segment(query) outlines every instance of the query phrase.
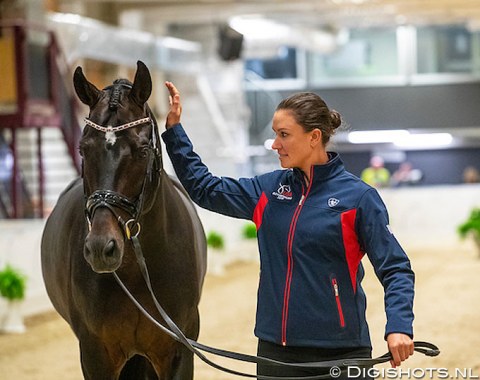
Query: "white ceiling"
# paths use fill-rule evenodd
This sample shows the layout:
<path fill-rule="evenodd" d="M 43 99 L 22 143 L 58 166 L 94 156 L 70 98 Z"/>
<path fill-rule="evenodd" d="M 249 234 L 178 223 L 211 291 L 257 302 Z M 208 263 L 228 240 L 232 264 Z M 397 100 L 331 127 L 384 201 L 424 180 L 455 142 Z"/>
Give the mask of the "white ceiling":
<path fill-rule="evenodd" d="M 88 3 L 115 3 L 115 6 L 127 9 L 147 8 L 150 16 L 158 21 L 195 23 L 225 20 L 232 16 L 245 15 L 262 15 L 285 22 L 297 23 L 320 26 L 330 25 L 338 27 L 373 26 L 387 26 L 407 24 L 421 25 L 426 24 L 450 24 L 457 23 L 470 25 L 476 29 L 480 23 L 480 0 L 474 0 L 254 0 L 105 0 L 84 0 Z"/>
<path fill-rule="evenodd" d="M 402 25 L 424 25 L 457 24 L 465 25 L 473 31 L 480 31 L 480 0 L 114 0 L 82 0 L 91 9 L 102 5 L 107 9 L 114 7 L 117 12 L 134 11 L 141 13 L 143 22 L 150 29 L 156 25 L 167 24 L 199 24 L 225 22 L 235 16 L 253 16 L 266 18 L 296 27 L 301 26 L 302 28 L 339 30 L 343 28 L 366 27 L 380 27 Z M 463 141 L 459 145 L 469 144 L 480 145 L 480 128 L 469 128 L 464 131 L 456 130 L 455 137 Z M 79 0 L 58 0 L 60 4 L 74 4 Z"/>

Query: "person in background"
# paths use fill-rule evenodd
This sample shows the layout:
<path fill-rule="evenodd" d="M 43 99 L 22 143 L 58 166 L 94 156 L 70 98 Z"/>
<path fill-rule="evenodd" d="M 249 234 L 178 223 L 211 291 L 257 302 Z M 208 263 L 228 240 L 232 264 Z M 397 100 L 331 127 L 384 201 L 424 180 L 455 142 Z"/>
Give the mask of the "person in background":
<path fill-rule="evenodd" d="M 285 362 L 313 362 L 349 358 L 370 358 L 372 348 L 366 317 L 366 296 L 361 285 L 365 273 L 361 261 L 366 253 L 384 287 L 387 322 L 384 336 L 393 358 L 391 364 L 396 367 L 413 354 L 413 318 L 414 276 L 408 257 L 392 233 L 386 209 L 377 191 L 346 170 L 339 155 L 326 149 L 329 140 L 341 123 L 341 114 L 330 109 L 318 95 L 313 93 L 297 93 L 280 102 L 274 114 L 272 127 L 275 137 L 272 148 L 277 151 L 281 166 L 286 170 L 277 170 L 252 178 L 237 179 L 213 176 L 194 151 L 193 146 L 180 122 L 182 110 L 179 92 L 171 82 L 165 82 L 170 94 L 170 109 L 166 119 L 166 130 L 162 136 L 177 176 L 195 203 L 206 209 L 233 217 L 252 220 L 256 223 L 260 257 L 260 274 L 255 331 L 258 341 L 257 355 Z M 256 374 L 266 376 L 299 376 L 325 374 L 324 370 L 259 364 Z M 341 379 L 346 379 L 348 374 L 343 372 Z"/>
<path fill-rule="evenodd" d="M 418 169 L 414 169 L 410 162 L 402 162 L 399 167 L 393 174 L 391 178 L 390 185 L 393 187 L 409 186 L 418 184 L 423 178 L 423 173 Z"/>
<path fill-rule="evenodd" d="M 467 184 L 475 183 L 479 183 L 480 181 L 480 175 L 478 171 L 475 167 L 471 166 L 468 166 L 464 169 L 463 174 L 463 182 Z"/>
<path fill-rule="evenodd" d="M 371 157 L 370 162 L 370 166 L 362 171 L 361 175 L 361 179 L 366 183 L 376 188 L 380 188 L 389 186 L 390 178 L 390 172 L 384 166 L 384 159 L 380 156 L 376 155 Z"/>

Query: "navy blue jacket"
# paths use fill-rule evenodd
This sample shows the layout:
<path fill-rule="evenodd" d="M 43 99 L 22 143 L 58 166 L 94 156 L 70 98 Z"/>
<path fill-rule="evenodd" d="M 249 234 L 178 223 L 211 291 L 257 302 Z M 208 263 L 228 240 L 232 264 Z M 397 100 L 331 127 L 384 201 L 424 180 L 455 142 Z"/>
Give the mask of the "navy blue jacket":
<path fill-rule="evenodd" d="M 233 217 L 253 220 L 257 226 L 261 268 L 258 296 L 255 335 L 263 340 L 290 346 L 308 346 L 328 348 L 372 347 L 365 315 L 366 299 L 361 284 L 364 272 L 361 262 L 362 257 L 367 254 L 385 290 L 385 306 L 387 321 L 385 336 L 395 331 L 413 336 L 412 326 L 413 320 L 414 275 L 407 256 L 391 232 L 386 208 L 376 190 L 345 170 L 339 155 L 331 152 L 328 164 L 311 166 L 310 183 L 307 187 L 300 169 L 274 171 L 257 177 L 236 179 L 212 176 L 197 154 L 180 124 L 164 132 L 162 136 L 177 175 L 195 203 L 204 208 Z"/>

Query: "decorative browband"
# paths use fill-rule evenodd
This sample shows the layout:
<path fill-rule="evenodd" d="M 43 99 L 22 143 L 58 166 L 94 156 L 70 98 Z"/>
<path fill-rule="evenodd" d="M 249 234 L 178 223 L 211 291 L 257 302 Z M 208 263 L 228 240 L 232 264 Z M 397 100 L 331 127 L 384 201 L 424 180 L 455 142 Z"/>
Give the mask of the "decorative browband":
<path fill-rule="evenodd" d="M 97 124 L 93 122 L 87 118 L 85 118 L 85 123 L 89 126 L 94 128 L 100 131 L 105 133 L 110 132 L 117 132 L 123 130 L 143 124 L 147 123 L 152 122 L 152 120 L 149 116 L 145 118 L 139 119 L 131 122 L 114 127 L 110 126 L 105 127 Z"/>

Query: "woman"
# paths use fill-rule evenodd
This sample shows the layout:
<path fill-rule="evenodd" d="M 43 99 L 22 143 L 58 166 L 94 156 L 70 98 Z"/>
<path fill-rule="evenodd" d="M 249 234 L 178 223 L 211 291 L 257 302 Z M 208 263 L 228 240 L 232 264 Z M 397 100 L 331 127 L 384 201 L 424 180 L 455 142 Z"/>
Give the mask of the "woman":
<path fill-rule="evenodd" d="M 178 89 L 170 82 L 165 82 L 170 94 L 170 109 L 166 121 L 166 130 L 162 136 L 178 177 L 194 201 L 202 207 L 229 216 L 253 220 L 257 227 L 261 266 L 255 332 L 258 339 L 258 355 L 288 362 L 302 362 L 371 357 L 371 344 L 365 316 L 366 300 L 361 284 L 364 273 L 361 260 L 366 252 L 385 291 L 385 306 L 387 317 L 385 339 L 393 358 L 391 364 L 396 367 L 413 354 L 413 318 L 414 276 L 409 260 L 389 228 L 387 211 L 376 190 L 346 171 L 338 154 L 326 151 L 326 145 L 341 122 L 340 114 L 330 110 L 322 99 L 314 93 L 300 93 L 283 100 L 278 106 L 273 118 L 273 130 L 276 136 L 272 148 L 278 152 L 281 166 L 289 170 L 279 170 L 249 179 L 218 178 L 212 175 L 196 153 L 180 122 L 182 108 Z M 261 375 L 298 376 L 322 373 L 317 370 L 296 369 L 267 365 L 259 365 L 256 372 Z"/>

